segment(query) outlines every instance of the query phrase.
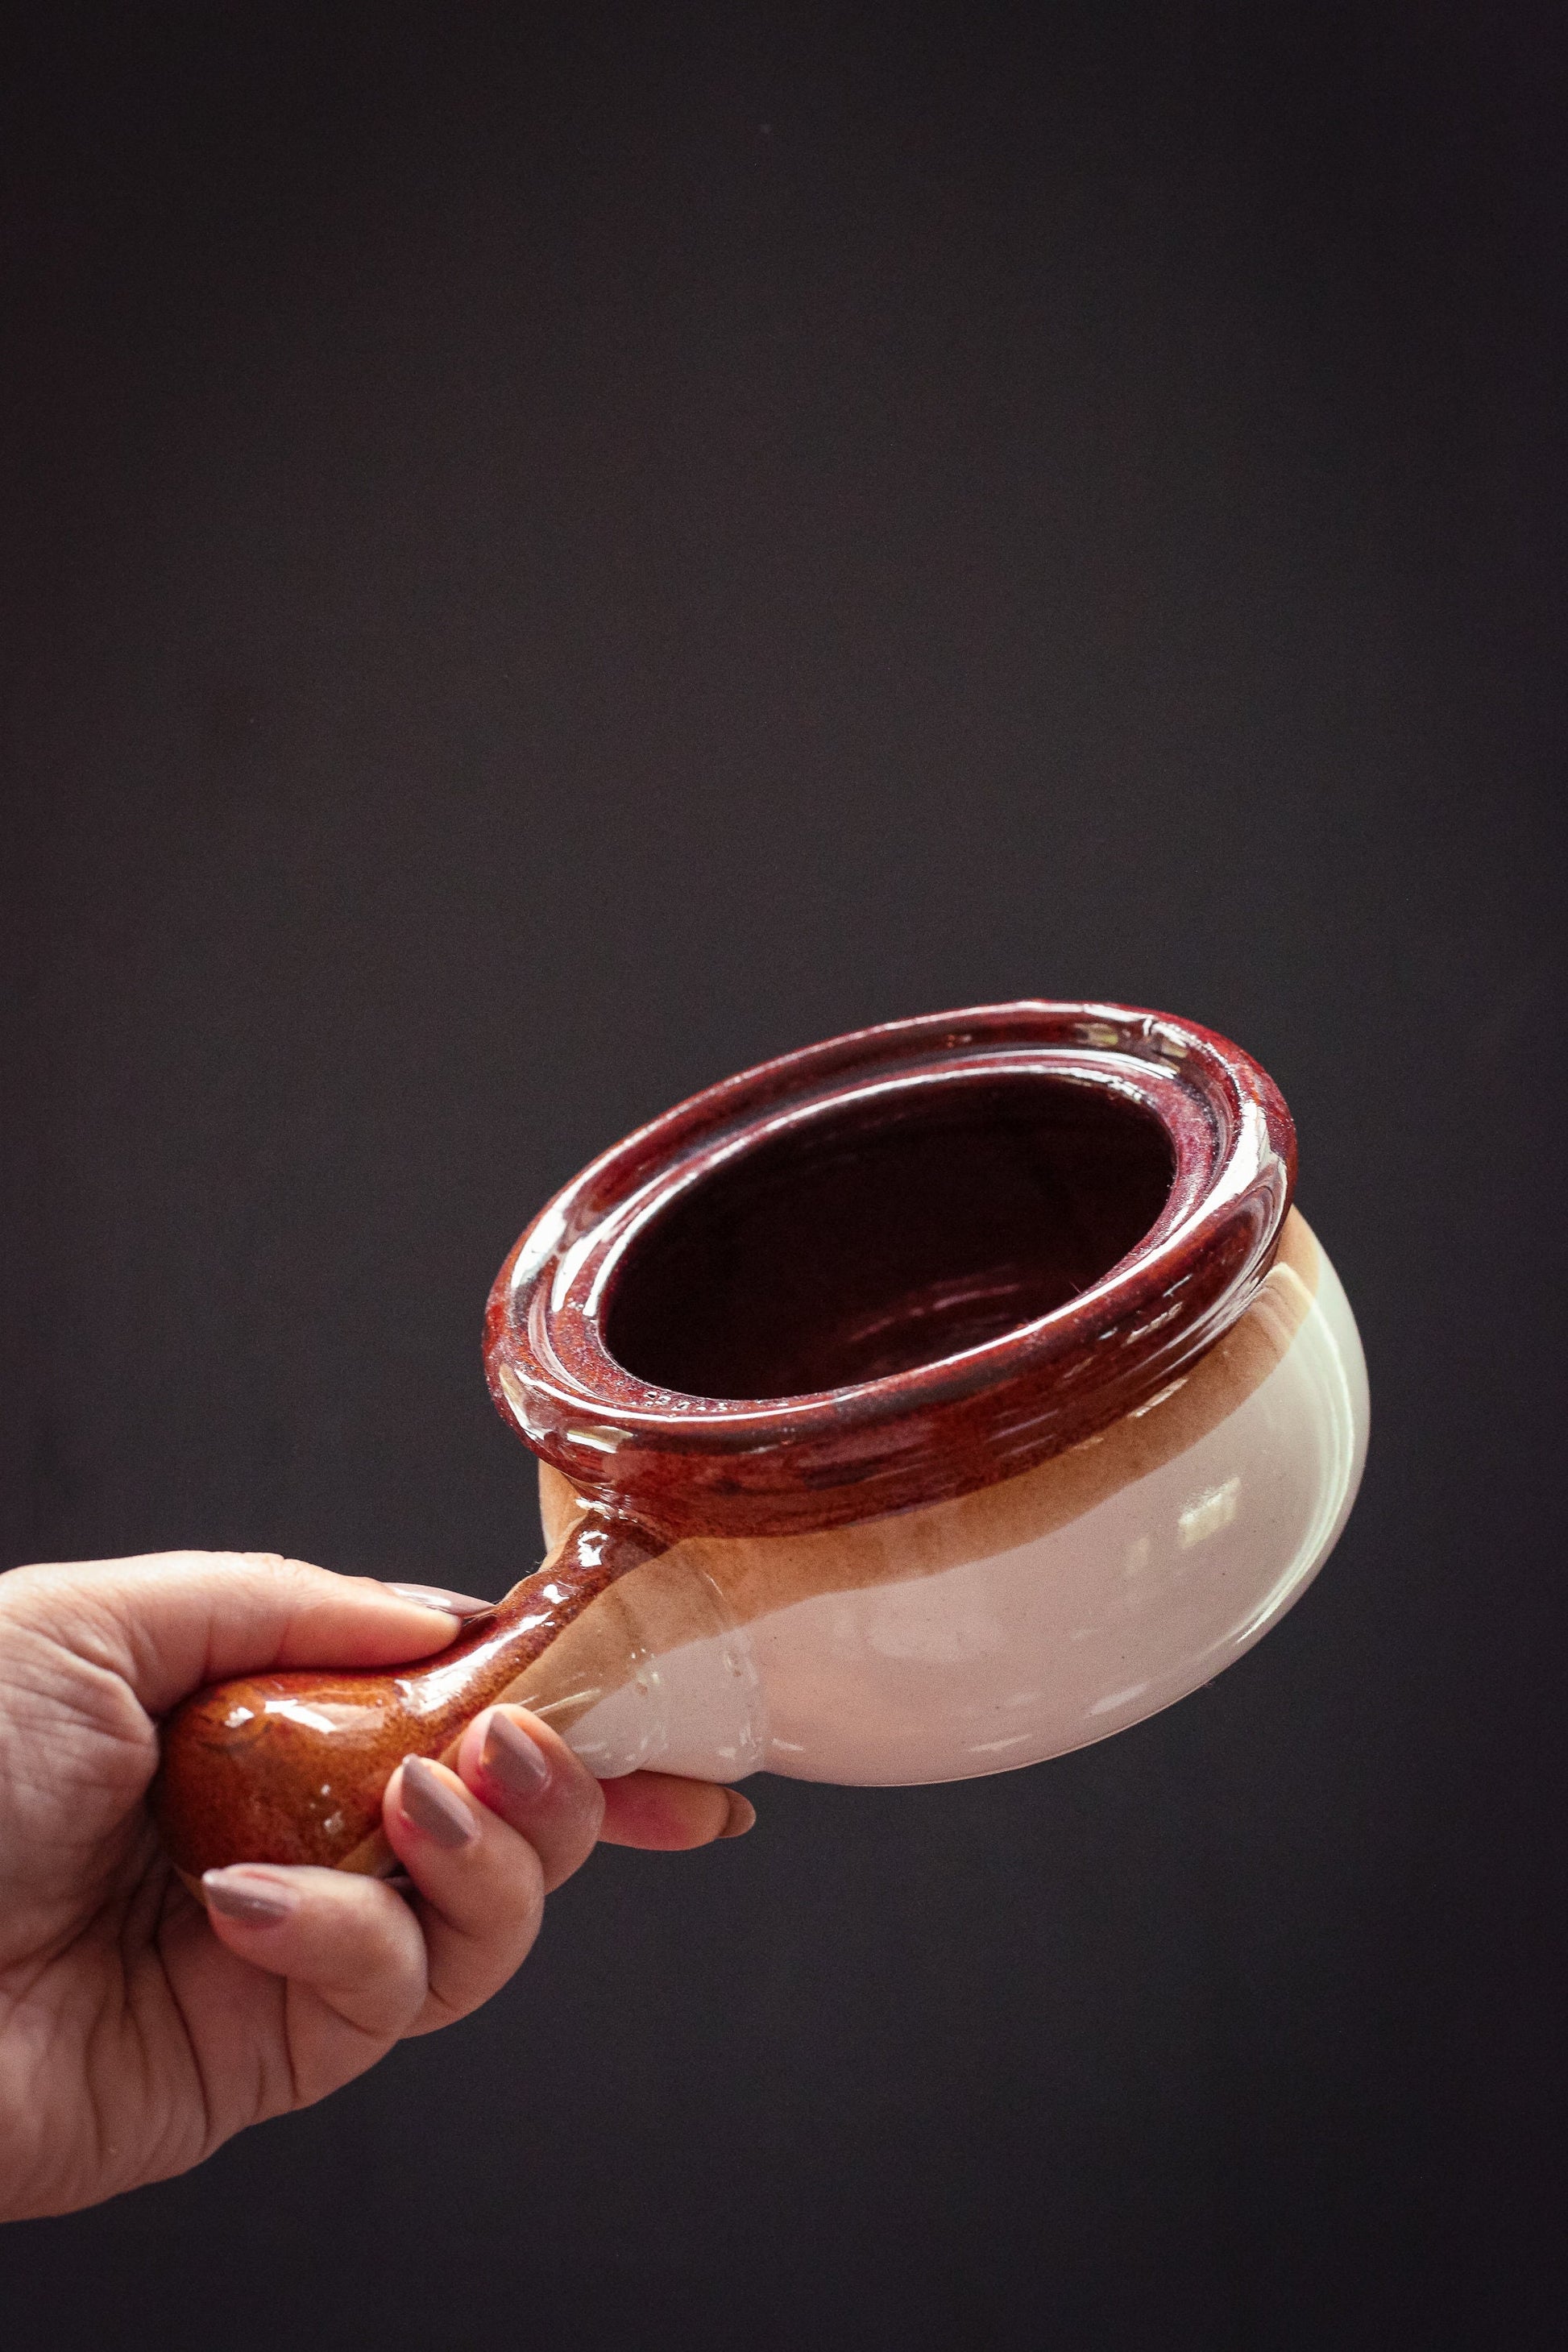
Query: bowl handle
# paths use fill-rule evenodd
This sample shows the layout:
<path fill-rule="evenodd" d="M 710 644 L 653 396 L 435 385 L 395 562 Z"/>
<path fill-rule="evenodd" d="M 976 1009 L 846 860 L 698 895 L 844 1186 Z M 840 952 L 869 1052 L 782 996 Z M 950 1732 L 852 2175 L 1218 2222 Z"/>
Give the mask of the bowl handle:
<path fill-rule="evenodd" d="M 443 1652 L 400 1669 L 293 1671 L 245 1676 L 206 1687 L 181 1703 L 163 1726 L 161 1765 L 151 1792 L 152 1809 L 167 1849 L 184 1880 L 198 1891 L 203 1871 L 241 1862 L 321 1864 L 384 1876 L 397 1866 L 381 1826 L 382 1797 L 393 1772 L 406 1754 L 449 1759 L 468 1723 L 484 1707 L 509 1696 L 561 1633 L 616 1578 L 668 1549 L 668 1539 L 601 1504 L 585 1504 L 565 1527 L 542 1564 Z"/>

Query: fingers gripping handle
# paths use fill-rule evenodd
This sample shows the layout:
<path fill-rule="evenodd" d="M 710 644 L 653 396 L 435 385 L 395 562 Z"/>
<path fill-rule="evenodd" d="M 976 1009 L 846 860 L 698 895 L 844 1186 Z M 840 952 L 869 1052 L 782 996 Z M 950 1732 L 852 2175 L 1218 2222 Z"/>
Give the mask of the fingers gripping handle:
<path fill-rule="evenodd" d="M 171 1856 L 188 1880 L 233 1863 L 317 1864 L 379 1874 L 394 1866 L 380 1824 L 383 1791 L 405 1755 L 444 1756 L 479 1710 L 507 1696 L 562 1632 L 618 1577 L 667 1549 L 664 1538 L 596 1504 L 571 1521 L 542 1566 L 436 1657 L 402 1670 L 294 1671 L 238 1678 L 198 1692 L 177 1707 L 163 1728 L 162 1764 L 151 1795 L 154 1815 Z"/>

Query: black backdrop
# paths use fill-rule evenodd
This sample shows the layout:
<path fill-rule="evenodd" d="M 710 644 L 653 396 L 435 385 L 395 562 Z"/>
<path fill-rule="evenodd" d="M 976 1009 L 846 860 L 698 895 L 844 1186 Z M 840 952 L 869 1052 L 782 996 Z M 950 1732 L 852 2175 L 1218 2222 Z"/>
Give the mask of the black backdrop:
<path fill-rule="evenodd" d="M 165 5 L 34 8 L 5 75 L 6 1408 L 0 1421 L 5 1559 L 233 1543 L 495 1591 L 535 1556 L 530 1466 L 483 1397 L 477 1319 L 490 1275 L 527 1213 L 597 1147 L 703 1081 L 865 1020 L 1024 993 L 1107 994 L 1194 1014 L 1247 1043 L 1281 1080 L 1303 1133 L 1302 1196 L 1362 1313 L 1377 1416 L 1364 1497 L 1329 1571 L 1260 1652 L 1194 1700 L 1109 1744 L 1010 1779 L 919 1792 L 850 1792 L 763 1780 L 748 1843 L 675 1861 L 607 1852 L 555 1900 L 539 1953 L 507 1997 L 311 2114 L 249 2136 L 190 2179 L 0 2240 L 0 2332 L 19 2345 L 759 2347 L 1418 2346 L 1552 2341 L 1562 2006 L 1551 1969 L 1561 1777 L 1559 960 L 1551 925 L 1563 731 L 1564 31 L 1558 12 L 1330 5 Z"/>

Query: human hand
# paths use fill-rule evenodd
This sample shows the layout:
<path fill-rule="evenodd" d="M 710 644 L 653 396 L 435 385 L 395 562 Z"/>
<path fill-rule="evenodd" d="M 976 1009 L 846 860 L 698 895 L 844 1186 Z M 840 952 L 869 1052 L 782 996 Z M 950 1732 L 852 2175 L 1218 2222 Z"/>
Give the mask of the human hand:
<path fill-rule="evenodd" d="M 479 1602 L 345 1577 L 268 1555 L 183 1552 L 116 1561 L 18 1569 L 0 1577 L 0 2219 L 61 2213 L 189 2168 L 245 2126 L 312 2103 L 372 2066 L 399 2039 L 432 2031 L 474 2011 L 512 1975 L 537 1937 L 544 1896 L 580 1866 L 597 1839 L 651 1848 L 689 1848 L 749 1827 L 752 1809 L 733 1791 L 654 1773 L 599 1785 L 544 1724 L 515 1707 L 488 1708 L 465 1733 L 453 1770 L 421 1759 L 398 1769 L 386 1790 L 383 1825 L 413 1891 L 330 1869 L 246 1865 L 206 1874 L 207 1910 L 184 1885 L 160 1846 L 144 1801 L 158 1759 L 156 1719 L 205 1683 L 244 1672 L 316 1665 L 375 1667 L 412 1661 L 444 1648 Z"/>

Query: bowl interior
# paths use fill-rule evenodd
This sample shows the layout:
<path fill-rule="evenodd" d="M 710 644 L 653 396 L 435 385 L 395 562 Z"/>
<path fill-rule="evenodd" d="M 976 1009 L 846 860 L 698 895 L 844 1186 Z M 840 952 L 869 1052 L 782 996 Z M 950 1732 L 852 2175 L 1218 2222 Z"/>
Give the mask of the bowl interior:
<path fill-rule="evenodd" d="M 619 1263 L 604 1307 L 604 1344 L 616 1361 L 639 1381 L 699 1398 L 755 1401 L 821 1393 L 884 1378 L 973 1349 L 1066 1304 L 1126 1257 L 1160 1218 L 1172 1185 L 1175 1160 L 1164 1126 L 1151 1109 L 1105 1084 L 1049 1073 L 984 1074 L 968 1084 L 881 1087 L 799 1119 L 710 1171 L 642 1226 Z"/>

